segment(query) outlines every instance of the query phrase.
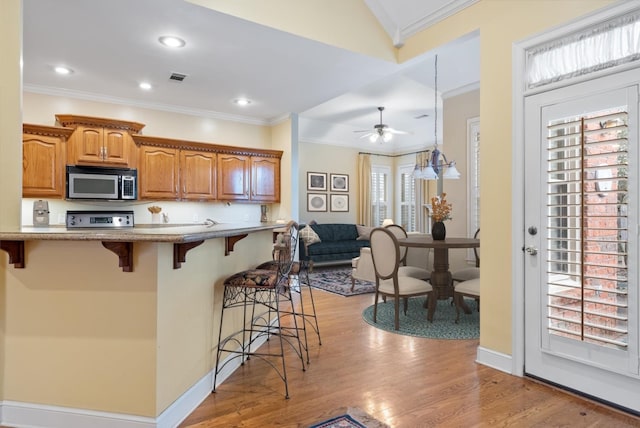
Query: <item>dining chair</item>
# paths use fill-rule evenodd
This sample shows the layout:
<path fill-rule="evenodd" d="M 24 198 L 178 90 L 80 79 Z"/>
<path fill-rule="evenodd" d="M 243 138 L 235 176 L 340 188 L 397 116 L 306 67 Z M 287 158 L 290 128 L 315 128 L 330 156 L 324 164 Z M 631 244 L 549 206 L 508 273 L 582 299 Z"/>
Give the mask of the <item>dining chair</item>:
<path fill-rule="evenodd" d="M 463 281 L 457 284 L 454 290 L 454 301 L 456 308 L 456 316 L 455 323 L 458 323 L 460 314 L 460 310 L 462 306 L 462 300 L 465 297 L 470 297 L 475 299 L 478 303 L 478 309 L 479 311 L 480 288 L 480 278 L 475 278 L 465 281 Z"/>
<path fill-rule="evenodd" d="M 473 248 L 475 259 L 475 266 L 461 269 L 452 273 L 452 280 L 455 287 L 456 282 L 457 283 L 470 280 L 475 279 L 480 277 L 480 257 L 479 248 Z M 474 239 L 479 239 L 480 233 L 479 227 L 474 234 Z"/>
<path fill-rule="evenodd" d="M 273 258 L 276 264 L 276 269 L 251 269 L 236 273 L 225 280 L 219 328 L 219 338 L 217 349 L 212 392 L 216 392 L 218 376 L 227 364 L 239 358 L 242 366 L 254 356 L 266 361 L 277 373 L 284 382 L 285 397 L 289 399 L 285 352 L 285 344 L 291 345 L 300 360 L 303 372 L 305 367 L 299 321 L 300 314 L 295 303 L 290 279 L 295 263 L 295 253 L 298 246 L 297 224 L 291 221 L 283 235 L 273 246 Z M 222 337 L 226 312 L 232 312 L 230 323 L 242 318 L 242 326 L 225 337 Z M 276 344 L 269 340 L 273 336 L 278 337 Z"/>
<path fill-rule="evenodd" d="M 407 301 L 409 297 L 425 296 L 429 299 L 434 298 L 432 286 L 426 281 L 408 276 L 400 276 L 398 272 L 400 267 L 401 253 L 396 236 L 387 228 L 380 227 L 373 230 L 370 236 L 371 251 L 376 278 L 376 286 L 373 317 L 373 321 L 377 323 L 377 308 L 379 297 L 394 297 L 395 330 L 399 330 L 399 299 L 404 298 L 404 314 L 407 314 Z"/>
<path fill-rule="evenodd" d="M 430 279 L 431 272 L 426 269 L 416 266 L 411 266 L 407 265 L 407 261 L 408 247 L 402 246 L 400 249 L 400 256 L 398 274 L 401 276 L 407 276 L 420 279 L 427 281 Z M 395 224 L 391 224 L 384 227 L 388 230 L 398 239 L 408 238 L 406 230 L 402 226 Z"/>

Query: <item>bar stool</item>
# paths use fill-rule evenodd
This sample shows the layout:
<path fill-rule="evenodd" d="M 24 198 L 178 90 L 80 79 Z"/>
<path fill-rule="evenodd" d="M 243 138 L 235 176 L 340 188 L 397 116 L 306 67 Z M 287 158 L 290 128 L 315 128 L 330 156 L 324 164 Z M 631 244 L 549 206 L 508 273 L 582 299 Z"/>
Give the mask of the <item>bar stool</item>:
<path fill-rule="evenodd" d="M 291 291 L 299 293 L 300 310 L 296 313 L 302 318 L 301 328 L 303 332 L 303 336 L 304 342 L 303 347 L 306 353 L 307 360 L 307 364 L 310 364 L 307 330 L 307 324 L 311 326 L 318 338 L 318 345 L 322 345 L 320 332 L 315 304 L 309 274 L 309 263 L 306 261 L 295 261 L 291 270 L 291 275 L 294 279 L 291 284 Z M 259 264 L 255 269 L 268 269 L 270 270 L 277 269 L 277 262 L 274 260 Z M 305 311 L 303 290 L 306 286 L 308 293 L 311 306 L 311 312 Z M 286 228 L 281 231 L 276 239 L 281 239 L 282 232 L 286 230 Z M 296 223 L 297 232 L 302 228 Z"/>
<path fill-rule="evenodd" d="M 216 392 L 217 377 L 227 364 L 240 357 L 241 365 L 255 356 L 267 362 L 277 373 L 284 382 L 285 390 L 285 398 L 289 397 L 285 358 L 285 343 L 291 346 L 301 361 L 302 371 L 306 370 L 298 320 L 299 314 L 293 299 L 290 278 L 298 241 L 297 224 L 291 221 L 287 226 L 287 232 L 274 244 L 273 257 L 276 269 L 252 269 L 236 273 L 225 280 L 220 325 L 212 392 Z M 225 313 L 234 308 L 242 310 L 242 327 L 224 338 L 222 336 Z M 272 347 L 270 343 L 259 346 L 258 341 L 268 341 L 273 336 L 279 339 L 274 350 L 267 349 Z M 226 359 L 222 361 L 222 353 L 228 353 Z M 285 317 L 290 323 L 282 323 Z M 276 362 L 281 359 L 281 366 Z"/>

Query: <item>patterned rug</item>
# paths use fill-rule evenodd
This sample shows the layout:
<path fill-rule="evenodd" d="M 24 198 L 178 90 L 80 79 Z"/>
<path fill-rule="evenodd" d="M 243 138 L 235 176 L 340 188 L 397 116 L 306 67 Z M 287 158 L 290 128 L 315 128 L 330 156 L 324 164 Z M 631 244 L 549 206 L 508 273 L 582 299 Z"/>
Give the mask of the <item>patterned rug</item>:
<path fill-rule="evenodd" d="M 455 307 L 450 305 L 450 300 L 438 300 L 433 322 L 429 323 L 426 317 L 428 311 L 423 306 L 425 298 L 410 298 L 408 307 L 407 316 L 404 315 L 402 301 L 400 305 L 400 330 L 394 330 L 394 310 L 393 301 L 389 300 L 385 303 L 378 303 L 377 323 L 373 323 L 373 305 L 363 310 L 363 319 L 369 324 L 375 327 L 389 332 L 412 336 L 436 339 L 479 339 L 479 314 L 477 304 L 474 299 L 465 299 L 466 304 L 472 309 L 472 314 L 465 314 L 461 311 L 459 323 L 455 323 L 456 312 Z"/>
<path fill-rule="evenodd" d="M 342 412 L 340 415 L 310 426 L 310 428 L 389 428 L 388 425 L 374 418 L 358 408 L 348 408 L 347 410 Z"/>
<path fill-rule="evenodd" d="M 347 265 L 340 265 L 338 266 L 314 266 L 313 270 L 309 275 L 311 286 L 315 288 L 344 296 L 351 296 L 375 292 L 375 284 L 371 282 L 357 280 L 353 292 L 350 291 L 351 285 L 351 266 Z"/>

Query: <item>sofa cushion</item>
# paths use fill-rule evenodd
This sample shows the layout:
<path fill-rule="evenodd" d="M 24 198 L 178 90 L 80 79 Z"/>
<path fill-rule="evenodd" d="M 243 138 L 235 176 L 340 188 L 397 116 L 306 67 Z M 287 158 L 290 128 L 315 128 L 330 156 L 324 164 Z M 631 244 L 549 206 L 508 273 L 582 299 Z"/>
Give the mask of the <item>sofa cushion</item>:
<path fill-rule="evenodd" d="M 310 226 L 318 235 L 322 242 L 328 242 L 341 241 L 356 240 L 358 237 L 358 232 L 355 224 L 315 224 Z"/>
<path fill-rule="evenodd" d="M 371 232 L 374 228 L 374 227 L 360 225 L 356 225 L 357 230 L 358 234 L 358 240 L 369 240 Z"/>
<path fill-rule="evenodd" d="M 343 241 L 323 242 L 314 244 L 307 247 L 308 254 L 313 256 L 318 255 L 334 255 L 338 256 L 342 254 L 349 254 L 355 252 L 357 257 L 359 253 L 360 248 L 370 246 L 369 241 L 361 241 L 353 240 L 348 242 Z M 337 257 L 340 258 L 347 258 L 345 257 Z"/>
<path fill-rule="evenodd" d="M 312 228 L 312 227 L 308 225 L 299 231 L 299 237 L 303 240 L 306 245 L 310 245 L 316 243 L 321 242 L 321 238 L 318 235 Z"/>

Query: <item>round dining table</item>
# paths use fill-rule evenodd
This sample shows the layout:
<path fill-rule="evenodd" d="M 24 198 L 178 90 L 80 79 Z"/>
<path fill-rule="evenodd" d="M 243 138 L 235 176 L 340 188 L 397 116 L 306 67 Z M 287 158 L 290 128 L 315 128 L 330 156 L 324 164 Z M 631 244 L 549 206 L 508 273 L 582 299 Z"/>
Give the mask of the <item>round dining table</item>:
<path fill-rule="evenodd" d="M 427 318 L 432 322 L 437 306 L 437 300 L 446 299 L 453 296 L 454 287 L 453 286 L 452 275 L 449 269 L 449 249 L 462 248 L 480 248 L 480 239 L 468 238 L 448 237 L 444 240 L 433 240 L 430 234 L 415 234 L 398 240 L 399 245 L 407 247 L 430 248 L 434 250 L 433 268 L 431 273 L 430 280 L 432 286 L 436 297 L 435 299 L 428 299 L 428 313 Z M 472 313 L 469 308 L 464 302 L 463 298 L 461 304 L 466 314 Z"/>

